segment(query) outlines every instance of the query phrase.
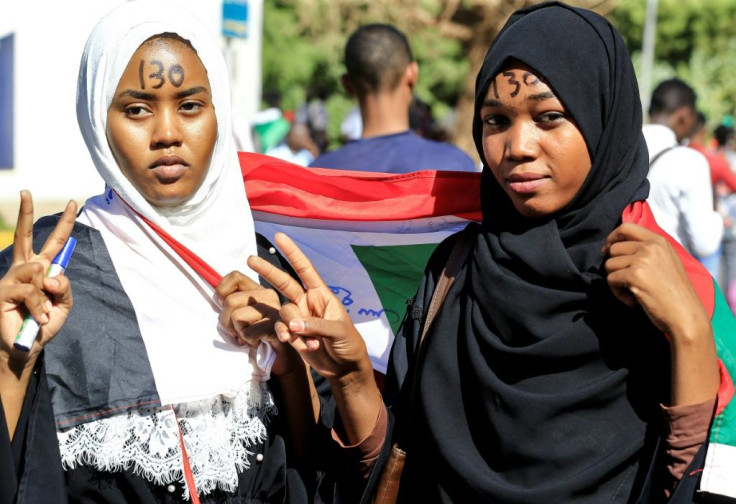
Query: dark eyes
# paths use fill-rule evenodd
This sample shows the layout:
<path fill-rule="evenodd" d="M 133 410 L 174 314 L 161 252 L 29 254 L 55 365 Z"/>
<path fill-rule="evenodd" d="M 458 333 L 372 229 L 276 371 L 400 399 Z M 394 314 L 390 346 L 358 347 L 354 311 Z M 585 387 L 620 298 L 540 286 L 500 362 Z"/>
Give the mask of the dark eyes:
<path fill-rule="evenodd" d="M 509 121 L 508 117 L 501 115 L 489 115 L 484 119 L 484 123 L 489 126 L 499 127 L 500 126 L 508 125 Z"/>
<path fill-rule="evenodd" d="M 557 111 L 552 111 L 548 112 L 545 112 L 538 115 L 534 118 L 534 121 L 541 126 L 554 125 L 562 121 L 567 119 L 567 115 L 565 113 Z M 483 118 L 483 122 L 486 126 L 498 128 L 507 126 L 511 124 L 511 120 L 508 116 L 501 114 L 488 114 Z"/>
<path fill-rule="evenodd" d="M 125 114 L 129 117 L 136 118 L 143 117 L 148 111 L 144 107 L 140 106 L 129 106 L 124 109 Z"/>
<path fill-rule="evenodd" d="M 180 106 L 181 110 L 186 113 L 194 113 L 198 112 L 201 108 L 202 106 L 200 103 L 196 102 L 186 102 Z"/>
<path fill-rule="evenodd" d="M 142 105 L 131 105 L 124 108 L 124 112 L 127 117 L 136 119 L 146 117 L 152 113 L 151 109 Z M 187 101 L 180 105 L 179 106 L 179 111 L 186 115 L 193 115 L 197 113 L 202 109 L 203 105 L 196 101 Z"/>
<path fill-rule="evenodd" d="M 561 112 L 547 112 L 538 117 L 537 122 L 545 124 L 549 124 L 566 118 L 565 114 Z"/>

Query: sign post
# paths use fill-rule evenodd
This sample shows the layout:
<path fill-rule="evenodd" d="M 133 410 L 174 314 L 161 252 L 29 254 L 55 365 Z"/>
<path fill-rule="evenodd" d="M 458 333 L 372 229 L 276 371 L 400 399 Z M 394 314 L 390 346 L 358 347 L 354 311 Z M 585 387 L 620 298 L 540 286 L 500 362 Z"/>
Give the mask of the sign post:
<path fill-rule="evenodd" d="M 228 38 L 248 38 L 248 0 L 223 0 L 223 20 L 222 35 Z"/>

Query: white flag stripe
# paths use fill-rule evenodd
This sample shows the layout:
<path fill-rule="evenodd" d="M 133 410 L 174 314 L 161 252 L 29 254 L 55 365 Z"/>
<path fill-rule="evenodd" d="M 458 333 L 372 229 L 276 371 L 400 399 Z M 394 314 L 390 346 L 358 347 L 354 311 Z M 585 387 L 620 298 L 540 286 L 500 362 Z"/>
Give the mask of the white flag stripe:
<path fill-rule="evenodd" d="M 706 457 L 705 466 L 700 486 L 700 490 L 709 493 L 736 498 L 736 447 L 719 443 L 712 443 L 708 445 Z"/>
<path fill-rule="evenodd" d="M 446 224 L 432 232 L 402 233 L 395 231 L 402 226 L 394 226 L 393 232 L 366 232 L 362 222 L 353 222 L 352 231 L 325 229 L 326 221 L 316 221 L 323 226 L 309 226 L 293 225 L 296 219 L 289 219 L 287 224 L 261 221 L 258 214 L 256 220 L 256 230 L 273 242 L 275 232 L 284 232 L 292 238 L 309 258 L 325 282 L 342 302 L 365 341 L 375 370 L 386 373 L 389 351 L 394 338 L 389 321 L 396 322 L 402 319 L 405 313 L 385 312 L 369 275 L 353 251 L 352 246 L 376 246 L 436 244 L 452 234 L 464 228 L 468 220 L 439 218 Z M 315 220 L 301 219 L 299 224 L 309 221 Z"/>

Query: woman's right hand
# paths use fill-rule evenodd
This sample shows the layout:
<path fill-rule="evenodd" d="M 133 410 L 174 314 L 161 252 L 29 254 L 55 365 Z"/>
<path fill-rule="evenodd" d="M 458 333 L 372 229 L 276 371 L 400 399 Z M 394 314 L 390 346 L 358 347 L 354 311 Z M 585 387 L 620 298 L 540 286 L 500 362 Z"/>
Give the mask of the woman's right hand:
<path fill-rule="evenodd" d="M 291 301 L 282 306 L 280 313 L 281 320 L 275 324 L 276 334 L 280 341 L 290 343 L 315 371 L 330 381 L 347 379 L 356 373 L 372 373 L 372 368 L 364 342 L 340 301 L 322 279 L 309 260 L 290 238 L 282 233 L 277 233 L 274 238 L 276 244 L 302 280 L 304 287 L 289 275 L 256 256 L 248 258 L 248 265 Z"/>
<path fill-rule="evenodd" d="M 17 375 L 25 368 L 33 364 L 41 350 L 58 332 L 62 326 L 72 305 L 72 295 L 69 280 L 63 275 L 51 278 L 45 276 L 51 262 L 64 245 L 73 228 L 76 214 L 76 203 L 70 201 L 57 224 L 37 255 L 32 250 L 33 230 L 33 204 L 31 194 L 27 191 L 22 191 L 20 207 L 13 245 L 13 257 L 11 267 L 0 280 L 0 363 Z M 39 334 L 29 351 L 23 351 L 15 348 L 13 344 L 27 314 L 33 317 L 40 325 Z"/>
<path fill-rule="evenodd" d="M 322 279 L 311 263 L 294 242 L 283 233 L 276 233 L 274 240 L 303 283 L 304 287 L 288 274 L 274 267 L 266 261 L 255 256 L 248 258 L 248 265 L 291 301 L 282 306 L 280 313 L 281 320 L 275 324 L 276 335 L 281 341 L 290 343 L 313 369 L 329 381 L 342 425 L 340 436 L 349 447 L 359 444 L 373 432 L 382 407 L 382 400 L 376 384 L 371 363 L 363 340 L 340 301 Z"/>

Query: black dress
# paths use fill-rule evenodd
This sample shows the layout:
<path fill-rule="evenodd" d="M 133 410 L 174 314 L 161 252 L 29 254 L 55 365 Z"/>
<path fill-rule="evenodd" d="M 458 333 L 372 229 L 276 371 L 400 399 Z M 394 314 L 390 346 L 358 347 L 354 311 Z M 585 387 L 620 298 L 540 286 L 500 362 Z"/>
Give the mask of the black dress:
<path fill-rule="evenodd" d="M 184 501 L 185 491 L 182 484 L 156 485 L 130 470 L 104 473 L 82 465 L 69 470 L 62 469 L 55 424 L 63 425 L 69 418 L 52 409 L 51 390 L 58 385 L 50 368 L 60 363 L 42 354 L 33 373 L 12 444 L 9 439 L 4 413 L 0 411 L 0 503 L 104 502 L 109 503 L 170 503 Z M 118 279 L 101 235 L 96 230 L 77 223 L 72 235 L 78 240 L 74 256 L 66 272 L 73 284 L 75 304 L 62 332 L 104 323 L 106 334 L 121 334 L 122 343 L 115 343 L 115 358 L 126 351 L 132 357 L 146 354 L 138 335 L 134 311 Z M 239 473 L 237 488 L 234 494 L 219 490 L 200 497 L 202 503 L 301 503 L 331 501 L 334 489 L 321 481 L 325 473 L 314 466 L 295 465 L 289 455 L 288 428 L 282 415 L 272 414 L 266 423 L 267 437 L 265 441 L 249 447 L 251 466 Z M 96 384 L 85 389 L 85 397 L 78 400 L 94 403 L 96 393 L 110 394 L 104 399 L 119 406 L 121 399 L 114 397 L 115 386 L 97 386 L 125 379 L 143 396 L 155 398 L 155 388 L 146 373 L 135 376 L 116 375 L 112 349 L 105 347 L 113 338 L 100 338 L 91 363 L 68 361 L 63 365 Z M 293 273 L 289 265 L 263 236 L 257 235 L 258 254 L 275 266 Z M 318 438 L 329 439 L 332 402 L 329 398 L 329 388 L 316 377 L 322 397 L 325 420 L 315 433 Z M 56 215 L 39 219 L 34 228 L 35 245 L 42 244 L 59 219 Z M 7 249 L 0 254 L 0 274 L 4 274 L 10 266 L 12 251 Z M 272 381 L 268 383 L 278 408 L 280 394 Z M 61 404 L 61 409 L 79 411 L 80 404 Z M 339 460 L 331 456 L 319 460 L 328 464 Z M 103 286 L 105 291 L 94 292 Z"/>

